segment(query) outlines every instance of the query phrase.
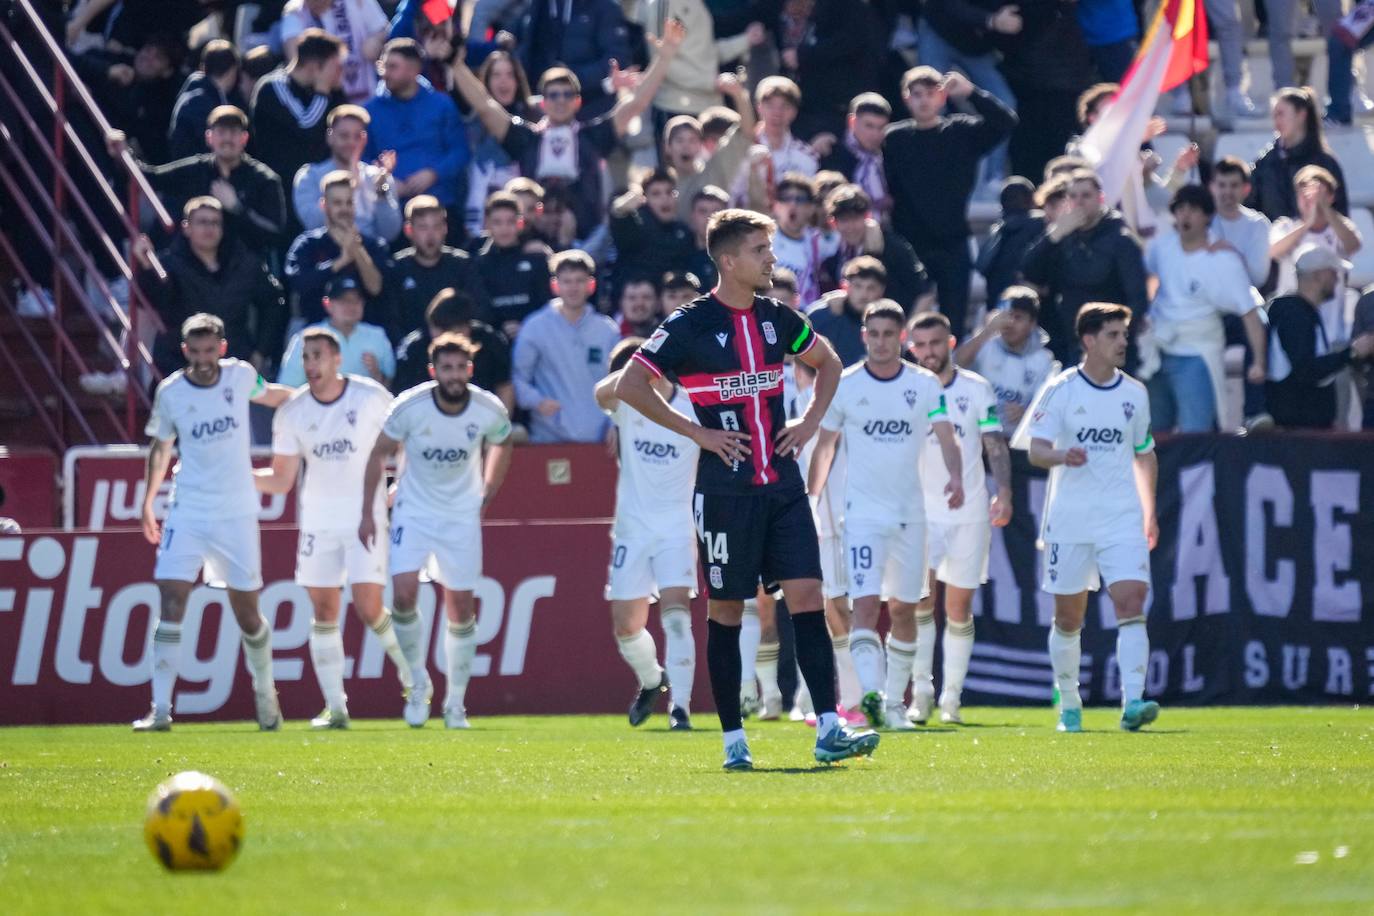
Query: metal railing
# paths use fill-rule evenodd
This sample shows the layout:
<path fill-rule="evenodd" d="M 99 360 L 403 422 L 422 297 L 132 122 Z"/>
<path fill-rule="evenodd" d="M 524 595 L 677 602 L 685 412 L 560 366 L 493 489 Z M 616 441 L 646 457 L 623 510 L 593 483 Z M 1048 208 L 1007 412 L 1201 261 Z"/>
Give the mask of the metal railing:
<path fill-rule="evenodd" d="M 45 249 L 52 261 L 51 289 L 53 308 L 47 315 L 53 338 L 50 353 L 26 328 L 9 296 L 0 294 L 0 303 L 13 313 L 23 337 L 66 410 L 49 417 L 47 405 L 30 380 L 22 378 L 15 355 L 8 349 L 2 354 L 20 377 L 20 387 L 60 449 L 75 443 L 74 435 L 94 444 L 99 441 L 63 378 L 68 362 L 84 375 L 91 369 L 64 325 L 70 306 L 85 314 L 127 378 L 122 421 L 105 401 L 96 407 L 127 442 L 138 441 L 138 410 L 151 407 L 145 380 L 161 377 L 140 332 L 145 321 L 161 332 L 163 323 L 139 283 L 139 270 L 132 258 L 141 233 L 142 206 L 149 206 L 156 221 L 168 232 L 175 226 L 128 149 L 113 159 L 116 174 L 124 180 L 128 191 L 123 202 L 74 126 L 68 111 L 85 117 L 102 139 L 113 129 L 29 0 L 12 0 L 26 41 L 19 42 L 4 21 L 0 21 L 0 53 L 18 66 L 0 70 L 0 100 L 18 123 L 0 123 L 0 139 L 12 155 L 0 156 L 0 180 L 24 220 L 11 219 L 0 230 L 0 247 L 27 289 L 42 301 L 42 281 L 21 262 L 10 234 L 21 231 Z M 128 284 L 127 308 L 121 304 L 94 259 L 103 255 Z M 44 181 L 24 152 L 40 154 L 51 171 L 51 181 Z M 127 235 L 127 251 L 111 236 L 96 211 L 97 206 L 116 227 L 116 235 Z M 167 277 L 155 255 L 149 253 L 148 266 L 161 282 Z M 94 240 L 98 253 L 87 251 L 83 237 Z M 69 432 L 67 417 L 72 416 L 76 429 Z M 84 283 L 72 263 L 86 276 Z"/>

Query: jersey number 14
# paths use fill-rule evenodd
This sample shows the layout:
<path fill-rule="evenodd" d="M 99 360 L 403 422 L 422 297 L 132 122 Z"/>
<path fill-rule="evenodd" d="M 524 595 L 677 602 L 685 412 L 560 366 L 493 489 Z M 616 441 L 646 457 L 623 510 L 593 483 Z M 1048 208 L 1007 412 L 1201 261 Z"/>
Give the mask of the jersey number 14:
<path fill-rule="evenodd" d="M 728 564 L 729 557 L 726 532 L 717 533 L 705 532 L 703 537 L 707 553 L 707 562 L 714 564 Z"/>

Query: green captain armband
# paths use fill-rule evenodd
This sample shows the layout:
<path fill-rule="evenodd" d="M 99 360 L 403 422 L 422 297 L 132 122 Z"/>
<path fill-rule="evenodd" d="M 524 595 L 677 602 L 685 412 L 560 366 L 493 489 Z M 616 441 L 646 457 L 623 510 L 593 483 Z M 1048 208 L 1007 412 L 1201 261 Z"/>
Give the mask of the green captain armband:
<path fill-rule="evenodd" d="M 1152 434 L 1147 434 L 1146 440 L 1142 443 L 1134 448 L 1135 453 L 1140 454 L 1152 448 L 1154 444 L 1154 440 Z"/>
<path fill-rule="evenodd" d="M 789 349 L 792 355 L 798 355 L 806 350 L 814 341 L 814 332 L 809 323 L 803 321 L 803 325 L 802 329 L 791 344 Z"/>
<path fill-rule="evenodd" d="M 938 406 L 927 414 L 927 419 L 935 419 L 939 417 L 947 417 L 948 414 L 945 397 L 942 393 L 939 397 Z"/>

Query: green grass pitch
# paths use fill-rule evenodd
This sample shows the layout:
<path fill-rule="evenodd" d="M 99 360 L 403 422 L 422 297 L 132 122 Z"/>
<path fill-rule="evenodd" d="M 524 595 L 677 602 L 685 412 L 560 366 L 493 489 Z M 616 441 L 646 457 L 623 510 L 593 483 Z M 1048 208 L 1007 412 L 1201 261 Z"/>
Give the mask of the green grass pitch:
<path fill-rule="evenodd" d="M 1166 709 L 1152 732 L 1120 733 L 1112 709 L 1087 710 L 1083 736 L 1057 735 L 1050 710 L 969 708 L 971 726 L 886 735 L 874 759 L 828 768 L 812 767 L 810 729 L 793 723 L 749 723 L 754 773 L 724 773 L 712 715 L 701 713 L 695 734 L 670 734 L 662 714 L 633 731 L 618 717 L 476 718 L 471 732 L 447 733 L 435 719 L 419 733 L 393 721 L 359 722 L 347 733 L 312 733 L 302 721 L 264 735 L 244 723 L 178 726 L 171 734 L 135 735 L 119 727 L 0 728 L 0 911 L 7 913 L 441 913 L 472 911 L 687 913 L 1039 911 L 1281 912 L 1374 913 L 1374 719 L 1366 709 Z M 142 843 L 144 800 L 160 779 L 189 768 L 222 778 L 239 796 L 248 826 L 243 853 L 220 874 L 166 874 Z"/>

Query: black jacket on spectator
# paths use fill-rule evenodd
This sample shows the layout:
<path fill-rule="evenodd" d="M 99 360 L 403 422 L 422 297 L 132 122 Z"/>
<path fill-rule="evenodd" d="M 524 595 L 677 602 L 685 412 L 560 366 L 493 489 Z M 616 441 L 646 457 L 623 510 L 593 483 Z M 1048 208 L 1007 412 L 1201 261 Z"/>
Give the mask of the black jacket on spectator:
<path fill-rule="evenodd" d="M 910 315 L 916 299 L 930 291 L 932 283 L 923 266 L 909 243 L 904 238 L 884 226 L 882 230 L 883 249 L 880 253 L 862 252 L 878 258 L 887 273 L 885 296 L 899 304 Z M 842 279 L 846 253 L 843 244 L 840 250 L 824 263 L 823 274 L 827 280 L 827 288 L 837 287 Z"/>
<path fill-rule="evenodd" d="M 604 116 L 579 125 L 576 134 L 578 178 L 574 181 L 557 178 L 539 178 L 542 130 L 521 118 L 513 118 L 502 145 L 507 154 L 518 163 L 521 175 L 534 178 L 546 188 L 561 187 L 568 191 L 572 199 L 571 204 L 576 222 L 576 237 L 582 239 L 603 222 L 606 214 L 606 204 L 603 192 L 603 162 L 620 144 L 612 118 Z"/>
<path fill-rule="evenodd" d="M 91 89 L 102 111 L 114 127 L 125 132 L 141 158 L 151 163 L 162 164 L 176 157 L 169 149 L 166 127 L 176 101 L 178 80 L 175 74 L 164 79 L 144 80 L 135 78 L 131 84 L 124 86 L 110 79 L 108 73 L 113 66 L 122 64 L 133 67 L 134 54 L 102 51 L 90 51 L 71 58 L 74 68 Z M 201 143 L 191 152 L 204 152 L 205 146 L 202 120 Z"/>
<path fill-rule="evenodd" d="M 995 303 L 1007 287 L 1016 283 L 1024 256 L 1034 242 L 1044 234 L 1045 226 L 1043 214 L 1039 211 L 1022 211 L 1008 214 L 994 226 L 989 237 L 983 244 L 974 267 L 986 279 L 987 299 L 989 303 Z"/>
<path fill-rule="evenodd" d="M 719 278 L 718 271 L 714 262 L 704 248 L 697 248 L 694 243 L 692 254 L 687 262 L 687 270 L 695 276 L 699 282 L 700 289 L 704 291 L 715 287 Z"/>
<path fill-rule="evenodd" d="M 251 103 L 251 117 L 250 152 L 276 173 L 286 183 L 290 183 L 301 165 L 322 161 L 331 155 L 326 139 L 326 115 L 332 108 L 347 100 L 340 89 L 328 96 L 317 93 L 312 86 L 300 86 L 282 69 L 277 69 L 261 78 L 255 86 Z"/>
<path fill-rule="evenodd" d="M 327 316 L 322 303 L 328 282 L 339 273 L 333 269 L 333 263 L 340 254 L 339 244 L 328 233 L 328 226 L 302 232 L 294 241 L 287 254 L 284 270 L 284 278 L 288 288 L 295 298 L 295 308 L 299 316 L 308 324 L 324 320 Z M 363 241 L 368 253 L 385 280 L 392 270 L 390 251 L 384 240 L 363 236 Z M 385 288 L 381 297 L 367 296 L 364 321 L 386 328 L 391 326 L 384 299 Z"/>
<path fill-rule="evenodd" d="M 236 88 L 225 94 L 215 82 L 202 71 L 196 71 L 191 74 L 182 86 L 173 108 L 168 136 L 168 150 L 170 159 L 178 159 L 202 153 L 206 148 L 205 134 L 209 115 L 218 106 L 228 104 L 238 107 L 246 112 L 249 107 Z"/>
<path fill-rule="evenodd" d="M 550 297 L 550 280 L 545 257 L 527 252 L 520 246 L 505 248 L 496 247 L 491 239 L 487 239 L 474 256 L 478 274 L 488 297 L 486 311 L 479 311 L 479 318 L 497 328 L 502 328 L 508 322 L 522 322 L 527 316 L 547 303 Z"/>
<path fill-rule="evenodd" d="M 1021 268 L 1028 282 L 1048 289 L 1049 293 L 1042 302 L 1041 323 L 1051 336 L 1051 349 L 1064 365 L 1077 364 L 1080 353 L 1074 327 L 1078 309 L 1087 302 L 1118 303 L 1130 307 L 1137 318 L 1147 314 L 1149 303 L 1141 245 L 1117 212 L 1111 211 L 1091 228 L 1075 232 L 1055 244 L 1045 232 L 1026 251 Z M 1128 372 L 1134 361 L 1134 350 L 1128 359 Z"/>
<path fill-rule="evenodd" d="M 999 35 L 987 28 L 987 19 L 1004 4 L 1003 0 L 926 0 L 922 9 L 923 26 L 929 26 L 946 42 L 957 50 L 970 55 L 981 55 L 1000 49 Z"/>
<path fill-rule="evenodd" d="M 479 348 L 473 360 L 472 384 L 494 393 L 497 387 L 511 382 L 511 361 L 510 346 L 504 335 L 483 322 L 474 320 L 470 322 L 466 334 Z M 392 392 L 399 393 L 429 380 L 428 363 L 428 347 L 431 340 L 427 327 L 423 325 L 403 337 L 396 350 L 396 373 L 392 381 Z"/>
<path fill-rule="evenodd" d="M 234 210 L 224 209 L 225 235 L 240 239 L 251 249 L 266 258 L 278 245 L 285 225 L 285 201 L 281 182 L 270 169 L 250 156 L 244 155 L 237 167 L 226 177 L 239 197 L 239 207 Z M 210 195 L 213 182 L 222 177 L 214 154 L 207 152 L 159 166 L 142 167 L 151 184 L 174 219 L 180 219 L 185 203 L 196 196 Z"/>
<path fill-rule="evenodd" d="M 1252 189 L 1244 204 L 1261 212 L 1272 221 L 1284 217 L 1300 217 L 1293 180 L 1299 170 L 1309 165 L 1321 166 L 1331 172 L 1338 182 L 1334 203 L 1335 209 L 1344 214 L 1349 215 L 1349 204 L 1345 179 L 1340 165 L 1332 154 L 1320 146 L 1314 137 L 1310 135 L 1292 150 L 1285 150 L 1276 139 L 1261 154 L 1252 169 Z"/>
<path fill-rule="evenodd" d="M 416 261 L 414 247 L 397 252 L 386 286 L 392 301 L 390 325 L 385 326 L 393 342 L 398 342 L 415 330 L 425 326 L 425 310 L 438 292 L 449 287 L 465 292 L 473 298 L 479 314 L 485 313 L 488 303 L 485 285 L 473 258 L 463 251 L 446 246 L 441 249 L 439 262 L 432 267 L 424 267 Z"/>
<path fill-rule="evenodd" d="M 798 47 L 798 65 L 797 80 L 802 92 L 802 103 L 794 131 L 799 137 L 808 138 L 819 132 L 828 131 L 842 138 L 849 104 L 854 97 L 879 85 L 879 72 L 882 61 L 881 49 L 886 46 L 888 36 L 883 35 L 877 16 L 869 4 L 850 0 L 817 0 L 810 25 Z"/>
<path fill-rule="evenodd" d="M 1332 428 L 1337 411 L 1336 385 L 1330 379 L 1351 362 L 1351 349 L 1347 346 L 1331 351 L 1319 311 L 1299 295 L 1290 295 L 1276 298 L 1268 308 L 1269 336 L 1269 380 L 1265 385 L 1266 406 L 1279 427 L 1323 429 Z M 1281 374 L 1285 377 L 1276 381 L 1274 377 Z"/>
<path fill-rule="evenodd" d="M 968 238 L 967 204 L 977 178 L 979 160 L 1008 137 L 1017 123 L 1016 114 L 989 93 L 976 88 L 968 98 L 977 115 L 957 114 L 944 117 L 935 128 L 919 129 L 910 118 L 889 126 L 883 143 L 884 168 L 893 202 L 893 227 L 919 251 L 926 244 Z"/>
<path fill-rule="evenodd" d="M 665 273 L 671 271 L 680 272 L 688 270 L 695 247 L 694 236 L 689 227 L 679 220 L 660 221 L 646 205 L 627 215 L 610 217 L 610 230 L 617 252 L 617 259 L 614 271 L 616 290 L 620 289 L 627 281 L 647 279 L 657 286 Z"/>
<path fill-rule="evenodd" d="M 866 351 L 862 338 L 862 315 L 851 307 L 844 292 L 836 291 L 825 295 L 816 303 L 808 308 L 806 313 L 815 330 L 829 341 L 844 366 L 851 366 L 865 358 Z"/>
<path fill-rule="evenodd" d="M 229 356 L 247 360 L 256 351 L 272 364 L 280 359 L 289 315 L 281 285 L 269 271 L 265 262 L 237 240 L 225 240 L 219 248 L 219 269 L 213 272 L 197 257 L 184 237 L 178 235 L 159 256 L 168 278 L 162 283 L 151 270 L 140 271 L 138 281 L 167 328 L 155 338 L 153 350 L 154 362 L 165 375 L 184 366 L 185 361 L 180 351 L 180 326 L 185 319 L 198 312 L 211 312 L 224 320 Z"/>
<path fill-rule="evenodd" d="M 570 68 L 579 80 L 584 103 L 578 117 L 588 119 L 609 111 L 615 98 L 605 92 L 601 83 L 609 74 L 609 60 L 614 59 L 627 67 L 631 54 L 627 25 L 619 5 L 612 0 L 541 0 L 529 4 L 518 31 L 519 43 L 516 51 L 532 85 L 545 70 L 557 64 Z"/>

